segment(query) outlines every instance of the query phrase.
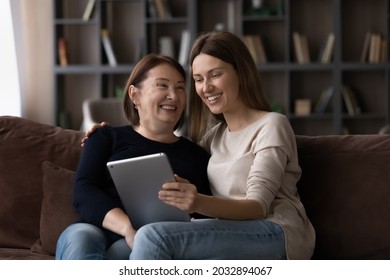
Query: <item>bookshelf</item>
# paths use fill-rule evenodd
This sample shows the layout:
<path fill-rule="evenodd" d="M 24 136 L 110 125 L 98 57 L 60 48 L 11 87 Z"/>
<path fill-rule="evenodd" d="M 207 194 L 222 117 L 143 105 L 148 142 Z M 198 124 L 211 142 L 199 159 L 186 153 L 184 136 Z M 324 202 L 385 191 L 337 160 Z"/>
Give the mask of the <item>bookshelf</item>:
<path fill-rule="evenodd" d="M 95 0 L 92 12 L 88 19 L 83 19 L 84 14 L 90 0 L 53 0 L 54 41 L 55 45 L 54 52 L 55 63 L 54 68 L 54 107 L 56 119 L 54 123 L 66 128 L 79 129 L 82 123 L 82 102 L 88 98 L 113 97 L 123 94 L 122 90 L 135 62 L 144 54 L 152 52 L 159 52 L 160 37 L 167 37 L 172 39 L 175 57 L 179 59 L 180 43 L 183 30 L 189 30 L 191 40 L 194 32 L 191 28 L 191 23 L 189 19 L 190 0 L 170 0 L 169 5 L 171 16 L 165 18 L 150 15 L 149 0 Z M 111 65 L 102 42 L 102 30 L 106 30 L 109 36 L 109 40 L 117 63 Z M 68 66 L 60 66 L 58 43 L 59 38 L 65 39 L 68 57 Z"/>
<path fill-rule="evenodd" d="M 390 122 L 390 66 L 388 41 L 390 33 L 390 0 L 323 0 L 319 1 L 303 0 L 263 0 L 261 8 L 253 9 L 252 0 L 165 0 L 169 5 L 169 15 L 161 17 L 150 5 L 155 4 L 155 0 L 96 0 L 91 16 L 87 21 L 82 18 L 89 0 L 54 0 L 54 30 L 55 54 L 54 77 L 57 124 L 78 129 L 82 120 L 81 105 L 84 98 L 116 96 L 126 80 L 136 60 L 145 53 L 159 52 L 163 38 L 169 38 L 176 58 L 180 58 L 181 40 L 185 29 L 191 43 L 198 33 L 215 29 L 226 29 L 240 36 L 259 36 L 263 43 L 267 60 L 258 62 L 258 69 L 266 92 L 274 110 L 284 113 L 290 121 L 296 134 L 313 135 L 340 134 L 346 133 L 357 134 L 377 133 L 381 127 Z M 368 32 L 379 34 L 387 45 L 381 53 L 385 58 L 378 61 L 361 60 L 365 38 Z M 306 37 L 308 62 L 298 64 L 293 37 L 294 31 Z M 111 42 L 117 61 L 117 66 L 110 66 L 101 43 L 100 33 L 103 28 L 108 30 Z M 363 112 L 349 115 L 342 90 L 345 85 L 353 90 Z M 58 38 L 65 38 L 67 44 L 68 66 L 60 66 L 58 54 Z M 316 111 L 322 93 L 331 87 L 333 92 L 327 105 Z M 295 112 L 296 104 L 303 100 L 312 107 L 308 115 Z M 322 61 L 330 33 L 333 37 L 330 59 Z"/>

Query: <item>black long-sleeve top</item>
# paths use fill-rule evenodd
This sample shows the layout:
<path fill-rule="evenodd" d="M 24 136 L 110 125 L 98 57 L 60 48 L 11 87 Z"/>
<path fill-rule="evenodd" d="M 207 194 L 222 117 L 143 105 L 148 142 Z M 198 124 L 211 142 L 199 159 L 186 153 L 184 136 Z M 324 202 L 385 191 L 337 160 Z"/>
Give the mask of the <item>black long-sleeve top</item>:
<path fill-rule="evenodd" d="M 118 207 L 124 209 L 117 192 L 106 165 L 108 161 L 116 160 L 163 152 L 167 154 L 173 169 L 174 173 L 188 180 L 196 186 L 199 193 L 211 195 L 207 174 L 207 167 L 209 158 L 209 154 L 199 146 L 187 139 L 182 137 L 174 143 L 168 144 L 154 141 L 146 138 L 135 131 L 130 126 L 112 127 L 106 126 L 98 129 L 90 136 L 83 150 L 77 171 L 73 195 L 73 203 L 80 217 L 79 222 L 84 222 L 92 224 L 102 228 L 102 223 L 105 216 L 111 209 Z M 120 237 L 106 231 L 107 236 L 114 241 Z"/>

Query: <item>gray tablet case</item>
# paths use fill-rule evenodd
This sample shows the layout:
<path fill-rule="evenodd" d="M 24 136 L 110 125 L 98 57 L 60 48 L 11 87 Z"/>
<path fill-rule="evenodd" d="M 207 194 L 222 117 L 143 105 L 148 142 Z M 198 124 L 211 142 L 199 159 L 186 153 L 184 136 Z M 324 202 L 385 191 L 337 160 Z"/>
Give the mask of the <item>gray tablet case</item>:
<path fill-rule="evenodd" d="M 127 213 L 134 228 L 137 229 L 146 224 L 155 222 L 166 221 L 190 221 L 190 216 L 183 211 L 175 207 L 166 204 L 158 199 L 158 192 L 166 181 L 174 181 L 174 175 L 167 156 L 163 153 L 158 153 L 150 155 L 108 162 L 107 166 L 118 192 L 126 212 Z"/>

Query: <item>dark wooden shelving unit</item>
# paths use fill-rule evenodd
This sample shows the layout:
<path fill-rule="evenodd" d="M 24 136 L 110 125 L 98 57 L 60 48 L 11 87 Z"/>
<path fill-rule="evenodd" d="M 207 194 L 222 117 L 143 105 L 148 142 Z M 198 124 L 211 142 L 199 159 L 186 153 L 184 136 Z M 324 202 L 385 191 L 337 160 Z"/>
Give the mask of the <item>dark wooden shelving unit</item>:
<path fill-rule="evenodd" d="M 53 22 L 55 53 L 54 77 L 55 113 L 58 117 L 57 124 L 78 129 L 82 121 L 81 104 L 85 98 L 115 97 L 118 88 L 122 88 L 134 64 L 141 55 L 152 52 L 159 52 L 159 40 L 162 35 L 172 38 L 175 51 L 175 57 L 178 58 L 183 30 L 189 30 L 191 43 L 200 32 L 221 28 L 231 31 L 243 38 L 244 35 L 260 35 L 263 40 L 267 55 L 267 63 L 258 64 L 258 70 L 263 82 L 266 93 L 275 110 L 279 110 L 287 116 L 297 134 L 312 135 L 341 134 L 364 134 L 377 133 L 381 127 L 390 122 L 390 69 L 388 44 L 390 20 L 390 0 L 322 0 L 318 1 L 306 0 L 264 0 L 261 11 L 252 11 L 252 0 L 168 0 L 172 16 L 167 18 L 151 17 L 149 10 L 150 0 L 97 0 L 91 18 L 85 22 L 82 18 L 88 0 L 54 0 Z M 387 43 L 386 60 L 378 63 L 361 62 L 360 58 L 366 32 L 374 32 L 380 34 Z M 307 37 L 311 63 L 301 64 L 296 62 L 292 33 L 299 32 Z M 342 91 L 343 85 L 348 85 L 355 91 L 362 109 L 360 114 L 350 115 L 346 109 Z M 101 43 L 100 32 L 102 28 L 108 29 L 114 52 L 118 62 L 116 66 L 109 65 Z M 335 36 L 334 48 L 331 63 L 322 64 L 319 59 L 326 38 L 331 31 Z M 59 37 L 64 37 L 68 44 L 69 66 L 59 66 L 57 43 Z M 325 111 L 319 113 L 314 110 L 323 90 L 330 86 L 334 87 L 334 93 Z M 301 116 L 295 112 L 295 102 L 300 99 L 309 99 L 312 107 L 310 114 Z M 70 123 L 61 123 L 65 119 L 70 119 Z"/>

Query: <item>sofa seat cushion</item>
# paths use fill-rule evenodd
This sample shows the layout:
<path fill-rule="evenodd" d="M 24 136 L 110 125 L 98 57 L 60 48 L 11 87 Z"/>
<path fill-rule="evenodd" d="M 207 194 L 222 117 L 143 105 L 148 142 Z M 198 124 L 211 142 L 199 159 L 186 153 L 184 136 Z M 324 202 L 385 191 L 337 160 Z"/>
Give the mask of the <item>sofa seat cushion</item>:
<path fill-rule="evenodd" d="M 0 248 L 0 260 L 51 260 L 55 257 L 47 254 L 40 254 L 32 252 L 30 249 L 25 249 L 5 248 Z"/>
<path fill-rule="evenodd" d="M 316 247 L 313 258 L 338 259 L 390 259 L 390 153 L 390 135 L 351 135 L 347 136 L 298 136 L 297 141 L 300 164 L 303 170 L 302 177 L 298 184 L 298 190 L 310 218 L 317 233 Z"/>

